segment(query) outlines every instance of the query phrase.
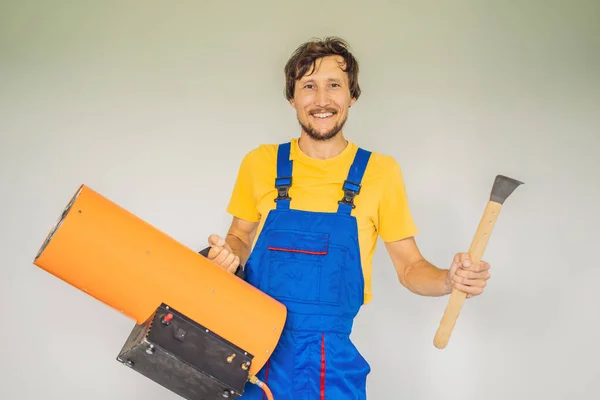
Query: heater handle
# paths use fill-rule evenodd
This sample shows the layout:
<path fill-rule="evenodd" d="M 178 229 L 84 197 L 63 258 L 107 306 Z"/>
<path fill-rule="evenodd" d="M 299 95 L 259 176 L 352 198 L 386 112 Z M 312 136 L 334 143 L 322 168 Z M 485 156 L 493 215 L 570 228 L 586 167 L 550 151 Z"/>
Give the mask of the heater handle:
<path fill-rule="evenodd" d="M 235 275 L 242 279 L 244 279 L 244 267 L 243 269 L 242 265 L 239 265 L 235 273 Z M 209 246 L 199 252 L 199 254 L 207 258 L 208 258 L 208 254 L 211 248 L 210 246 Z"/>

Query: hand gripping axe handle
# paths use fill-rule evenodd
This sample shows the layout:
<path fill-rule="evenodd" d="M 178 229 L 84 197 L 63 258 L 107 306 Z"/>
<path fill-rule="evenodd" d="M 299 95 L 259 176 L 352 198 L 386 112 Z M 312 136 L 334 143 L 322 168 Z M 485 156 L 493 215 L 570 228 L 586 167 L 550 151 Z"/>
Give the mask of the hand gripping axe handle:
<path fill-rule="evenodd" d="M 524 183 L 502 175 L 497 175 L 494 182 L 490 198 L 486 206 L 468 252 L 472 263 L 478 263 L 482 257 L 501 209 L 505 201 L 519 185 Z M 448 343 L 466 297 L 466 293 L 456 289 L 453 289 L 448 303 L 433 341 L 436 348 L 442 349 L 446 347 Z"/>

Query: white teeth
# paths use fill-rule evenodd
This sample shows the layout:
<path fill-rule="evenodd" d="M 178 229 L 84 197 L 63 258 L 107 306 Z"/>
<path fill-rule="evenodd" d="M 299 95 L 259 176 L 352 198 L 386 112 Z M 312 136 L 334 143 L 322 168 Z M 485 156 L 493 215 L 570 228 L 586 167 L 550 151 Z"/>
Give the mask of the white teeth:
<path fill-rule="evenodd" d="M 312 115 L 318 118 L 325 118 L 329 117 L 333 115 L 333 113 L 322 113 L 318 114 L 314 114 Z"/>

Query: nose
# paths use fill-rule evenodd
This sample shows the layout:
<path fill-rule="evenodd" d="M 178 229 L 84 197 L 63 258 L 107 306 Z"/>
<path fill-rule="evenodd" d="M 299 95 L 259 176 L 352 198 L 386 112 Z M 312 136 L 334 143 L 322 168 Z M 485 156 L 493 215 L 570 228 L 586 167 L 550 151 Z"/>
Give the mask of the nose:
<path fill-rule="evenodd" d="M 322 107 L 328 106 L 330 104 L 330 100 L 328 91 L 325 89 L 318 89 L 315 98 L 315 102 L 317 106 Z"/>

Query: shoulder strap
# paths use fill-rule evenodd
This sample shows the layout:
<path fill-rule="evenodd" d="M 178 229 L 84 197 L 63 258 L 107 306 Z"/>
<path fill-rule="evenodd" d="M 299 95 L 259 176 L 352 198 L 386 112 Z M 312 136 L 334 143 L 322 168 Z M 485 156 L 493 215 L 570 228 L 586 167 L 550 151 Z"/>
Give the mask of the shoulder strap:
<path fill-rule="evenodd" d="M 342 187 L 344 194 L 343 198 L 338 203 L 338 213 L 346 214 L 350 214 L 355 207 L 354 202 L 354 197 L 360 193 L 362 179 L 372 152 L 359 148 L 356 154 L 352 165 L 349 170 L 348 176 Z"/>
<path fill-rule="evenodd" d="M 289 196 L 289 190 L 292 184 L 292 171 L 293 163 L 290 157 L 291 142 L 287 142 L 279 145 L 277 155 L 277 176 L 275 180 L 275 186 L 278 192 L 278 196 L 275 200 L 277 209 L 289 209 L 291 199 Z"/>

